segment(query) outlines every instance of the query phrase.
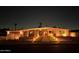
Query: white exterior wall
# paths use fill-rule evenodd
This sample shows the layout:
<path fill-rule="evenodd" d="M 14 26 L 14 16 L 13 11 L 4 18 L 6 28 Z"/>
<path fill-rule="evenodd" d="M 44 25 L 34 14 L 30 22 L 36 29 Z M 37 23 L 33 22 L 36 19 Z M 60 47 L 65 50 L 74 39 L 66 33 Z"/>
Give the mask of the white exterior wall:
<path fill-rule="evenodd" d="M 14 39 L 18 40 L 20 37 L 24 35 L 24 31 L 27 31 L 27 35 L 25 36 L 28 36 L 30 30 L 34 30 L 36 34 L 38 32 L 35 30 L 45 30 L 45 29 L 49 32 L 50 31 L 52 31 L 52 35 L 53 33 L 57 36 L 69 36 L 69 30 L 67 29 L 56 28 L 33 28 L 35 29 L 32 29 L 28 30 L 30 29 L 23 30 L 11 31 L 7 31 L 7 39 Z M 60 33 L 63 32 L 65 33 Z"/>

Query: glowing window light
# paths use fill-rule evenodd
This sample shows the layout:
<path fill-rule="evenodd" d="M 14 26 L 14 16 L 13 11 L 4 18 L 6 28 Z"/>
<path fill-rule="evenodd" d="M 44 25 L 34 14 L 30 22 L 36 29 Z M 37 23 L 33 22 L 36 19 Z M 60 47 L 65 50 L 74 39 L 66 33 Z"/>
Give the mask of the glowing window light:
<path fill-rule="evenodd" d="M 71 32 L 70 35 L 72 37 L 76 37 L 76 33 L 75 32 Z"/>
<path fill-rule="evenodd" d="M 20 34 L 23 34 L 22 30 L 21 32 L 20 30 Z"/>
<path fill-rule="evenodd" d="M 58 31 L 60 32 L 60 36 L 67 37 L 68 35 L 68 31 Z"/>
<path fill-rule="evenodd" d="M 63 37 L 69 36 L 65 33 L 61 35 L 65 36 Z"/>
<path fill-rule="evenodd" d="M 7 31 L 7 34 L 10 34 L 10 31 Z"/>

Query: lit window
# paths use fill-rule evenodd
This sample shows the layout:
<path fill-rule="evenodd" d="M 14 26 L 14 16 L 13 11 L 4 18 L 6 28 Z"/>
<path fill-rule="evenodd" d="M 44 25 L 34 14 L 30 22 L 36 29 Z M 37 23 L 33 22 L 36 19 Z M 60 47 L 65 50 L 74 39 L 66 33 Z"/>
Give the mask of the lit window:
<path fill-rule="evenodd" d="M 71 32 L 70 35 L 72 37 L 76 37 L 76 33 L 75 32 Z"/>

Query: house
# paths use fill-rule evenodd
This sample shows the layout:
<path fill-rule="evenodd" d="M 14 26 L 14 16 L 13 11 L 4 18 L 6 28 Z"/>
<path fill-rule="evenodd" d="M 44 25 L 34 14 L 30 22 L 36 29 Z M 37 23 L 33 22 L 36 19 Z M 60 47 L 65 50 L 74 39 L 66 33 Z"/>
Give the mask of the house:
<path fill-rule="evenodd" d="M 51 41 L 58 41 L 58 38 L 61 37 L 76 37 L 76 33 L 74 32 L 72 32 L 68 29 L 58 28 L 46 27 L 42 27 L 40 28 L 36 28 L 26 29 L 13 31 L 7 31 L 7 40 L 10 40 L 8 39 L 13 40 L 20 40 L 22 38 L 23 40 L 23 38 L 28 41 L 34 41 L 32 42 L 39 40 L 40 39 L 44 39 L 44 41 L 47 41 L 45 40 L 49 38 L 54 39 Z"/>

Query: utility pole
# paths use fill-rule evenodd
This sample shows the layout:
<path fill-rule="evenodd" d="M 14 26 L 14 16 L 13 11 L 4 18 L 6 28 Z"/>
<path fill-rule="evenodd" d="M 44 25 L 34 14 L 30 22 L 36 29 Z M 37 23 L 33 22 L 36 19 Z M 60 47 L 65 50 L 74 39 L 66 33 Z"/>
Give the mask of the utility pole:
<path fill-rule="evenodd" d="M 42 22 L 40 22 L 38 27 L 41 28 L 42 26 Z"/>
<path fill-rule="evenodd" d="M 17 24 L 14 24 L 15 29 L 16 31 L 16 28 Z"/>

